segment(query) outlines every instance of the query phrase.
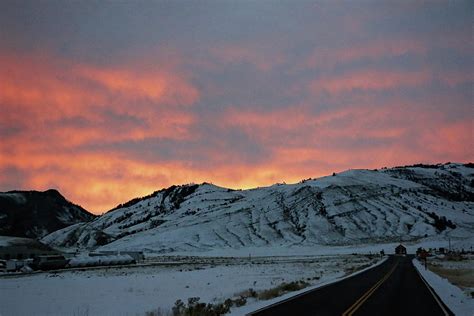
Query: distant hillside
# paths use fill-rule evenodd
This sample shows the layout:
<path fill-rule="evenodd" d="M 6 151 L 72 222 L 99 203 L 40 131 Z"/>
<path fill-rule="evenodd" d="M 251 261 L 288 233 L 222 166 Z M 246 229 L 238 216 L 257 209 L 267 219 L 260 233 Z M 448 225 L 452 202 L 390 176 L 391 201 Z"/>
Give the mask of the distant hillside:
<path fill-rule="evenodd" d="M 209 184 L 175 186 L 155 192 L 148 196 L 125 203 L 87 224 L 77 224 L 52 233 L 41 240 L 45 243 L 53 246 L 70 247 L 78 245 L 89 248 L 99 247 L 104 250 L 146 250 L 163 252 L 186 251 L 205 251 L 217 249 L 255 247 L 282 247 L 389 242 L 402 240 L 414 240 L 427 237 L 444 238 L 466 238 L 474 234 L 474 171 L 472 164 L 441 164 L 437 165 L 419 165 L 377 170 L 351 170 L 318 179 L 308 179 L 296 184 L 278 184 L 268 187 L 245 190 L 233 190 Z"/>
<path fill-rule="evenodd" d="M 13 191 L 0 193 L 0 235 L 21 237 L 40 238 L 56 230 L 81 222 L 88 222 L 96 217 L 79 206 L 67 201 L 57 190 L 49 190 L 44 192 L 32 191 Z"/>

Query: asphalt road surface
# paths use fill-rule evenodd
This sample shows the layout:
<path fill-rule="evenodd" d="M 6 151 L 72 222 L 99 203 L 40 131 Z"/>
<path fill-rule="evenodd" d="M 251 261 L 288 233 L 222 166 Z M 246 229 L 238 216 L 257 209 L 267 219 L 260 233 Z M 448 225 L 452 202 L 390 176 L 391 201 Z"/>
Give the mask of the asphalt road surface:
<path fill-rule="evenodd" d="M 427 315 L 431 316 L 442 315 L 454 315 L 441 301 L 433 290 L 429 288 L 421 278 L 412 263 L 413 256 L 390 256 L 386 262 L 372 269 L 336 283 L 313 290 L 249 314 L 261 316 L 266 315 L 278 316 L 315 315 L 414 315 L 418 316 Z"/>

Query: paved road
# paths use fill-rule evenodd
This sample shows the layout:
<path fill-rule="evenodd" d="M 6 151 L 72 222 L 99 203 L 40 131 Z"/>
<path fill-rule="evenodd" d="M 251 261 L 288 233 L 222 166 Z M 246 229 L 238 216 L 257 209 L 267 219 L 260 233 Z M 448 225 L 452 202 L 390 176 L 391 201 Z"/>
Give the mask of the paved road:
<path fill-rule="evenodd" d="M 427 315 L 431 316 L 442 315 L 454 315 L 425 284 L 412 264 L 412 256 L 403 257 L 391 256 L 387 261 L 380 265 L 363 273 L 344 280 L 309 292 L 289 300 L 249 314 L 261 316 L 266 315 L 278 316 L 297 315 L 342 315 L 346 316 L 353 315 L 414 315 L 418 316 Z"/>

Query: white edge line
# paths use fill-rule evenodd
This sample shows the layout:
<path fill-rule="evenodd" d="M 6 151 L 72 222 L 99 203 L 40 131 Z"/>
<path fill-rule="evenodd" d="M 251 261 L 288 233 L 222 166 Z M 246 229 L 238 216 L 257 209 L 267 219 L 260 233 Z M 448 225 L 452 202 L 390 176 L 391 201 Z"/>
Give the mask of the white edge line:
<path fill-rule="evenodd" d="M 451 315 L 446 311 L 446 310 L 443 305 L 443 303 L 441 303 L 437 296 L 433 291 L 432 289 L 419 271 L 417 266 L 415 264 L 414 265 L 412 260 L 412 262 L 412 263 L 416 270 L 421 279 L 424 283 L 434 298 L 445 314 L 447 316 Z M 417 260 L 415 259 L 417 258 L 413 259 L 413 260 Z"/>
<path fill-rule="evenodd" d="M 389 256 L 385 256 L 382 260 L 370 266 L 358 271 L 340 278 L 338 278 L 321 283 L 305 289 L 301 292 L 294 295 L 277 301 L 246 314 L 246 316 L 250 316 L 256 313 L 275 306 L 295 299 L 315 290 L 323 288 L 333 284 L 339 282 L 357 275 L 367 271 L 376 267 L 382 264 L 388 260 Z"/>

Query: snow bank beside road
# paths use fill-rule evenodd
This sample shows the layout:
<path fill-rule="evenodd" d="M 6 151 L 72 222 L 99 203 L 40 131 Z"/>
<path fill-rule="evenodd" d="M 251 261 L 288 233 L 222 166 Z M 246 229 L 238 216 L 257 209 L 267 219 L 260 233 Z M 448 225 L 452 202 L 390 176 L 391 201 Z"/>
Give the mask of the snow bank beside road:
<path fill-rule="evenodd" d="M 463 316 L 461 315 L 471 316 L 474 310 L 474 300 L 466 296 L 464 292 L 459 288 L 451 284 L 447 279 L 443 278 L 436 274 L 428 270 L 425 270 L 424 266 L 416 259 L 414 259 L 413 263 L 415 267 L 419 272 L 425 280 L 436 292 L 444 303 L 450 308 L 452 312 L 456 315 Z"/>

